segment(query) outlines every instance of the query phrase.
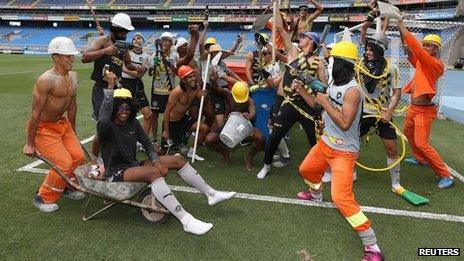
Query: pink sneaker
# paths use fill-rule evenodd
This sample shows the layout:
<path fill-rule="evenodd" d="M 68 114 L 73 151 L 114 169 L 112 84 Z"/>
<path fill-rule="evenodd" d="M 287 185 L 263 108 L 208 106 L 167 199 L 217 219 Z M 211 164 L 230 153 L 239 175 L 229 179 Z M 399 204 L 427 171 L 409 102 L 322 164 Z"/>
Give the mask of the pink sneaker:
<path fill-rule="evenodd" d="M 323 203 L 323 198 L 314 198 L 309 191 L 302 191 L 297 193 L 297 198 L 303 200 L 309 200 L 321 203 L 322 201 Z"/>
<path fill-rule="evenodd" d="M 362 256 L 361 261 L 383 261 L 384 259 L 384 257 L 382 253 L 381 252 L 366 250 L 364 252 L 363 258 Z"/>

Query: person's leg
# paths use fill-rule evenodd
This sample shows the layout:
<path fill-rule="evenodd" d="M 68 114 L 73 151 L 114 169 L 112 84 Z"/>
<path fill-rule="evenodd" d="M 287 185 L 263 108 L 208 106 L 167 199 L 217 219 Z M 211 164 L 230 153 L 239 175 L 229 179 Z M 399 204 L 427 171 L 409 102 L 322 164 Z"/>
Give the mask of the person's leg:
<path fill-rule="evenodd" d="M 151 129 L 153 136 L 153 138 L 156 142 L 157 140 L 158 124 L 159 112 L 155 110 L 152 110 L 152 115 L 151 124 L 152 124 Z"/>
<path fill-rule="evenodd" d="M 142 126 L 144 130 L 145 134 L 149 135 L 152 125 L 153 115 L 151 110 L 149 106 L 144 106 L 146 107 L 141 108 L 141 112 L 144 120 Z"/>
<path fill-rule="evenodd" d="M 198 235 L 202 235 L 208 232 L 213 226 L 211 223 L 206 223 L 196 219 L 184 209 L 172 192 L 159 171 L 152 166 L 141 166 L 129 168 L 123 172 L 123 182 L 145 182 L 150 183 L 151 190 L 154 197 L 182 223 L 184 231 Z"/>
<path fill-rule="evenodd" d="M 452 179 L 451 175 L 447 167 L 444 163 L 437 151 L 430 145 L 429 140 L 432 124 L 433 121 L 437 114 L 437 109 L 433 106 L 423 106 L 425 107 L 420 109 L 423 111 L 419 113 L 414 118 L 414 139 L 415 145 L 420 152 L 423 156 L 426 162 L 430 163 L 430 166 L 437 176 L 443 179 L 444 178 Z M 448 186 L 438 186 L 442 188 L 448 187 L 452 185 L 452 183 Z"/>
<path fill-rule="evenodd" d="M 278 115 L 275 120 L 273 129 L 271 135 L 266 143 L 265 149 L 264 166 L 257 175 L 257 179 L 263 179 L 270 170 L 273 155 L 275 154 L 277 147 L 281 140 L 285 135 L 297 121 L 299 112 L 295 110 L 288 104 L 283 104 L 280 109 Z"/>
<path fill-rule="evenodd" d="M 382 256 L 380 249 L 377 244 L 377 239 L 369 219 L 364 215 L 356 201 L 353 191 L 353 171 L 357 157 L 356 154 L 348 152 L 335 151 L 329 161 L 329 164 L 332 171 L 332 176 L 331 193 L 334 204 L 352 227 L 358 234 L 365 247 L 365 256 L 373 255 L 378 256 Z"/>
<path fill-rule="evenodd" d="M 100 83 L 95 83 L 92 89 L 92 95 L 91 99 L 93 111 L 93 117 L 95 121 L 98 121 L 99 113 L 101 105 L 103 101 L 104 95 L 103 90 L 104 86 Z M 98 137 L 96 133 L 92 142 L 92 154 L 96 157 L 98 158 L 100 151 L 100 145 Z"/>
<path fill-rule="evenodd" d="M 424 157 L 422 156 L 420 151 L 417 147 L 414 138 L 415 138 L 414 134 L 416 126 L 415 127 L 414 120 L 415 116 L 416 118 L 417 113 L 413 105 L 408 109 L 406 116 L 404 120 L 404 133 L 407 138 L 409 143 L 411 147 L 412 153 L 414 158 L 410 159 L 406 159 L 405 162 L 412 162 L 416 161 L 418 164 L 422 165 L 426 164 Z"/>
<path fill-rule="evenodd" d="M 315 125 L 314 121 L 311 120 L 307 118 L 302 115 L 300 115 L 299 123 L 301 124 L 305 132 L 309 143 L 311 147 L 315 145 L 316 143 L 316 138 Z"/>
<path fill-rule="evenodd" d="M 252 161 L 253 157 L 257 154 L 257 152 L 263 149 L 265 145 L 265 138 L 264 136 L 259 129 L 255 128 L 253 128 L 252 138 L 253 142 L 244 159 L 246 165 L 246 169 L 248 170 L 252 170 L 253 169 L 253 165 Z"/>
<path fill-rule="evenodd" d="M 71 124 L 67 121 L 67 130 L 62 139 L 64 147 L 65 147 L 71 157 L 72 161 L 72 165 L 73 171 L 78 167 L 84 164 L 85 158 L 84 152 L 77 136 L 72 128 Z M 83 192 L 75 191 L 68 185 L 64 195 L 69 198 L 77 200 L 82 199 L 86 196 Z M 76 178 L 73 172 L 70 180 L 76 181 Z"/>
<path fill-rule="evenodd" d="M 71 178 L 74 176 L 73 172 L 75 168 L 74 166 L 81 162 L 76 153 L 76 159 L 73 159 L 63 143 L 62 138 L 66 131 L 67 127 L 65 121 L 57 123 L 49 124 L 45 124 L 40 127 L 37 133 L 35 141 L 35 146 L 38 152 L 53 163 L 66 175 Z M 38 192 L 38 196 L 43 204 L 51 204 L 50 206 L 44 205 L 42 209 L 37 203 L 36 205 L 39 209 L 45 212 L 50 212 L 58 209 L 58 205 L 54 204 L 61 196 L 67 185 L 66 181 L 58 174 L 56 170 L 51 169 L 45 179 Z"/>
<path fill-rule="evenodd" d="M 205 140 L 206 146 L 207 146 L 213 150 L 219 152 L 223 157 L 223 161 L 222 159 L 221 165 L 225 166 L 228 165 L 230 157 L 231 150 L 226 148 L 225 147 L 220 145 L 220 141 L 218 131 L 212 131 L 207 135 Z"/>
<path fill-rule="evenodd" d="M 302 191 L 297 194 L 297 198 L 307 200 L 322 201 L 322 177 L 324 173 L 328 166 L 327 157 L 330 153 L 331 149 L 321 140 L 311 149 L 301 164 L 299 168 L 300 175 L 301 175 L 305 182 L 309 187 L 309 191 Z"/>
<path fill-rule="evenodd" d="M 390 166 L 396 162 L 399 158 L 399 155 L 397 143 L 397 137 L 396 132 L 394 128 L 391 124 L 382 122 L 378 122 L 377 127 L 378 133 L 384 145 L 385 150 L 387 155 L 387 165 Z M 389 170 L 391 179 L 392 190 L 395 192 L 402 189 L 400 182 L 400 164 L 398 164 Z"/>
<path fill-rule="evenodd" d="M 170 169 L 176 169 L 184 182 L 193 187 L 197 189 L 203 194 L 207 197 L 209 205 L 214 205 L 225 200 L 229 199 L 234 196 L 237 192 L 233 192 L 219 191 L 214 189 L 210 186 L 206 182 L 202 177 L 186 160 L 183 156 L 179 155 L 174 155 L 170 156 L 161 156 L 160 159 L 163 165 Z"/>

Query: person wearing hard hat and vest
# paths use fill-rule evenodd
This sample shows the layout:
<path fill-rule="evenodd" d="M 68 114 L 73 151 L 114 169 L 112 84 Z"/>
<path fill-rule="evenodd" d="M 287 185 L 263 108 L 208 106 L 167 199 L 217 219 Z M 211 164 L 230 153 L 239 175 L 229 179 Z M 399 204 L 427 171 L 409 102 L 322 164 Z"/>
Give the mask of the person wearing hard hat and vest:
<path fill-rule="evenodd" d="M 203 143 L 209 130 L 208 126 L 200 121 L 193 118 L 186 113 L 195 99 L 200 99 L 203 94 L 203 90 L 199 88 L 196 79 L 195 71 L 190 66 L 183 65 L 178 68 L 177 73 L 180 79 L 179 87 L 176 87 L 171 93 L 167 104 L 163 122 L 163 129 L 161 145 L 161 149 L 165 152 L 169 149 L 174 149 L 179 150 L 187 146 L 187 142 L 191 132 L 196 131 L 196 125 L 200 123 L 198 143 Z M 192 149 L 190 148 L 187 154 L 192 155 Z"/>
<path fill-rule="evenodd" d="M 254 100 L 249 95 L 249 87 L 245 82 L 239 81 L 233 85 L 231 92 L 227 89 L 222 89 L 225 93 L 226 99 L 227 115 L 239 112 L 243 117 L 249 121 L 253 121 L 256 115 L 256 108 Z M 217 151 L 223 155 L 222 165 L 224 166 L 228 165 L 231 149 L 224 145 L 219 138 L 219 135 L 224 127 L 219 127 L 208 134 L 205 141 L 206 145 L 216 151 Z M 257 152 L 263 149 L 265 144 L 265 138 L 258 128 L 253 128 L 253 131 L 251 135 L 251 139 L 253 142 L 244 158 L 245 164 L 247 170 L 252 170 L 253 166 L 252 161 Z"/>
<path fill-rule="evenodd" d="M 358 84 L 354 78 L 355 72 L 354 68 L 358 53 L 357 47 L 352 43 L 345 40 L 334 45 L 331 54 L 334 58 L 332 75 L 334 80 L 325 93 L 318 93 L 314 99 L 297 79 L 292 82 L 292 89 L 298 92 L 309 105 L 314 106 L 318 103 L 324 110 L 322 117 L 324 124 L 323 135 L 316 145 L 312 148 L 301 164 L 299 170 L 301 175 L 310 188 L 310 200 L 317 202 L 322 202 L 322 177 L 325 171 L 329 166 L 332 171 L 331 193 L 333 202 L 337 208 L 357 233 L 365 247 L 364 254 L 361 260 L 379 261 L 384 259 L 377 242 L 376 236 L 370 222 L 360 209 L 353 192 L 353 172 L 360 149 L 360 122 L 362 110 L 362 96 Z"/>
<path fill-rule="evenodd" d="M 435 105 L 432 101 L 436 93 L 436 83 L 443 74 L 445 69 L 444 65 L 438 56 L 442 44 L 440 36 L 435 34 L 430 34 L 425 36 L 420 44 L 404 25 L 402 18 L 398 23 L 398 28 L 403 42 L 406 46 L 409 61 L 415 69 L 413 79 L 403 88 L 403 92 L 411 95 L 411 104 L 407 112 L 404 124 L 404 132 L 411 146 L 414 158 L 406 159 L 405 162 L 420 165 L 428 164 L 439 178 L 438 185 L 439 188 L 448 188 L 453 186 L 454 180 L 445 164 L 436 150 L 430 144 L 429 140 L 432 122 L 437 117 L 437 109 Z"/>
<path fill-rule="evenodd" d="M 195 218 L 183 208 L 166 183 L 164 179 L 171 168 L 178 171 L 180 177 L 188 184 L 196 188 L 207 197 L 209 205 L 214 205 L 233 196 L 236 192 L 227 192 L 217 191 L 208 185 L 193 167 L 180 155 L 158 157 L 153 147 L 138 121 L 135 117 L 137 113 L 137 107 L 129 90 L 122 88 L 114 90 L 116 77 L 114 73 L 109 73 L 108 78 L 109 87 L 104 92 L 105 97 L 101 108 L 97 128 L 102 147 L 102 157 L 105 169 L 102 178 L 109 182 L 145 182 L 150 184 L 152 195 L 182 223 L 184 231 L 197 235 L 202 235 L 206 233 L 212 228 L 213 224 L 203 222 Z M 138 141 L 143 145 L 148 159 L 144 161 L 138 161 L 136 157 L 136 145 Z"/>
<path fill-rule="evenodd" d="M 137 105 L 143 116 L 144 121 L 142 126 L 146 134 L 148 134 L 150 130 L 152 123 L 152 114 L 149 102 L 146 95 L 144 88 L 143 77 L 146 71 L 140 73 L 136 71 L 132 71 L 123 66 L 122 77 L 121 84 L 126 88 L 131 91 L 131 93 L 134 98 Z M 143 46 L 145 41 L 143 35 L 140 33 L 135 33 L 132 39 L 132 44 L 135 46 L 134 49 L 129 51 L 130 56 L 132 63 L 135 67 L 139 67 L 144 66 L 148 64 L 151 57 L 143 51 Z"/>
<path fill-rule="evenodd" d="M 88 63 L 93 62 L 93 71 L 91 75 L 91 78 L 94 82 L 91 99 L 93 111 L 93 119 L 98 120 L 98 115 L 103 98 L 103 89 L 107 87 L 107 84 L 104 78 L 106 71 L 115 73 L 119 79 L 122 75 L 122 69 L 124 64 L 128 70 L 136 71 L 141 75 L 145 72 L 146 68 L 143 66 L 139 67 L 135 67 L 132 63 L 128 50 L 123 48 L 128 32 L 134 30 L 131 22 L 131 18 L 125 13 L 118 13 L 112 17 L 110 25 L 110 34 L 98 37 L 83 53 L 82 58 L 82 63 Z M 98 157 L 99 149 L 98 135 L 95 135 L 92 145 L 92 154 Z"/>
<path fill-rule="evenodd" d="M 289 36 L 284 29 L 281 16 L 277 16 L 276 23 L 277 32 L 282 36 L 287 54 L 287 58 L 290 64 L 287 64 L 286 69 L 284 73 L 282 82 L 284 95 L 284 99 L 274 120 L 274 125 L 271 135 L 266 143 L 264 162 L 263 166 L 257 175 L 257 179 L 264 179 L 267 174 L 270 170 L 273 157 L 281 140 L 297 121 L 301 124 L 306 134 L 308 140 L 311 146 L 316 145 L 315 120 L 316 122 L 317 111 L 305 102 L 301 96 L 290 87 L 294 79 L 299 79 L 301 74 L 314 79 L 313 83 L 320 83 L 320 85 L 325 85 L 327 81 L 325 75 L 324 62 L 317 57 L 314 53 L 319 43 L 319 35 L 311 32 L 300 33 L 298 47 L 293 45 Z M 313 88 L 308 85 L 308 89 Z"/>
<path fill-rule="evenodd" d="M 73 71 L 74 57 L 78 52 L 71 39 L 64 37 L 56 37 L 49 43 L 48 52 L 52 57 L 54 65 L 52 69 L 47 71 L 37 78 L 33 90 L 32 113 L 27 123 L 26 134 L 26 143 L 23 148 L 23 153 L 29 156 L 39 153 L 52 162 L 70 178 L 75 179 L 73 170 L 84 163 L 84 154 L 76 134 L 76 117 L 77 107 L 76 96 L 78 84 L 77 74 Z M 33 201 L 34 205 L 42 212 L 52 212 L 60 209 L 56 203 L 62 195 L 72 199 L 81 199 L 86 196 L 82 193 L 71 189 L 55 170 L 51 168 Z"/>
<path fill-rule="evenodd" d="M 175 74 L 177 71 L 177 67 L 178 53 L 173 51 L 172 48 L 174 44 L 174 36 L 169 32 L 163 32 L 160 37 L 160 45 L 161 49 L 159 53 L 153 53 L 154 66 L 150 71 L 150 73 L 153 77 L 151 91 L 152 89 L 151 100 L 151 105 L 153 117 L 152 122 L 152 130 L 154 142 L 156 144 L 158 137 L 158 119 L 160 113 L 165 113 L 165 111 L 169 96 L 172 90 L 175 86 Z"/>

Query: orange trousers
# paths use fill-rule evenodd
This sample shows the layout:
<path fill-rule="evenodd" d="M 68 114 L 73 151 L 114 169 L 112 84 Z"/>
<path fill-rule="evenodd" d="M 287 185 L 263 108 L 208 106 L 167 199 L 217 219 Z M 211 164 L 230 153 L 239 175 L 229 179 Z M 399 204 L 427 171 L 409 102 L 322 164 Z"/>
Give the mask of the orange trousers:
<path fill-rule="evenodd" d="M 330 167 L 332 173 L 331 190 L 332 199 L 337 208 L 350 224 L 356 232 L 361 232 L 366 231 L 371 227 L 371 223 L 363 213 L 355 199 L 353 191 L 353 170 L 359 154 L 351 152 L 336 150 L 327 146 L 321 139 L 310 151 L 300 166 L 299 169 L 301 175 L 309 186 L 311 190 L 320 190 L 322 183 L 322 177 L 326 169 Z"/>
<path fill-rule="evenodd" d="M 435 106 L 422 106 L 410 105 L 404 123 L 404 133 L 410 143 L 414 157 L 420 162 L 427 162 L 438 177 L 449 177 L 450 173 L 437 151 L 430 145 L 429 140 L 432 123 L 437 115 L 437 110 Z"/>
<path fill-rule="evenodd" d="M 38 152 L 53 163 L 69 177 L 75 179 L 73 170 L 84 163 L 84 154 L 78 139 L 69 121 L 64 117 L 63 117 L 55 123 L 40 122 L 38 128 L 34 145 Z M 66 181 L 60 177 L 58 173 L 53 169 L 51 168 L 39 190 L 39 194 L 45 203 L 54 203 L 59 199 L 67 185 Z"/>

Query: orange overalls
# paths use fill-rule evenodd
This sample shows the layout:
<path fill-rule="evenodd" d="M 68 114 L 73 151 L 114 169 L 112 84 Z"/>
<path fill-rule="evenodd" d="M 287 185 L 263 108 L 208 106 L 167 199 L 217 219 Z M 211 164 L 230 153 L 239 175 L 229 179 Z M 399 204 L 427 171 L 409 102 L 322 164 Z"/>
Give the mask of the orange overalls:
<path fill-rule="evenodd" d="M 419 106 L 411 104 L 407 113 L 404 124 L 404 132 L 411 146 L 413 155 L 418 161 L 423 163 L 427 162 L 438 177 L 450 177 L 450 172 L 435 149 L 430 145 L 429 140 L 432 122 L 437 117 L 437 109 L 434 105 L 424 106 Z M 440 59 L 429 55 L 421 46 L 412 34 L 408 32 L 403 39 L 411 50 L 412 54 L 409 58 L 410 63 L 415 67 L 415 71 L 413 79 L 403 88 L 403 92 L 411 94 L 413 98 L 426 94 L 430 100 L 436 95 L 436 83 L 440 77 L 444 74 L 444 66 Z"/>
<path fill-rule="evenodd" d="M 73 172 L 75 168 L 76 168 L 84 163 L 84 154 L 79 141 L 70 123 L 66 117 L 61 117 L 56 123 L 40 122 L 38 127 L 34 144 L 35 147 L 39 153 L 52 162 L 69 177 L 75 179 Z M 39 194 L 45 203 L 55 203 L 60 197 L 67 185 L 66 181 L 60 177 L 58 173 L 53 169 L 51 168 L 39 190 Z"/>

